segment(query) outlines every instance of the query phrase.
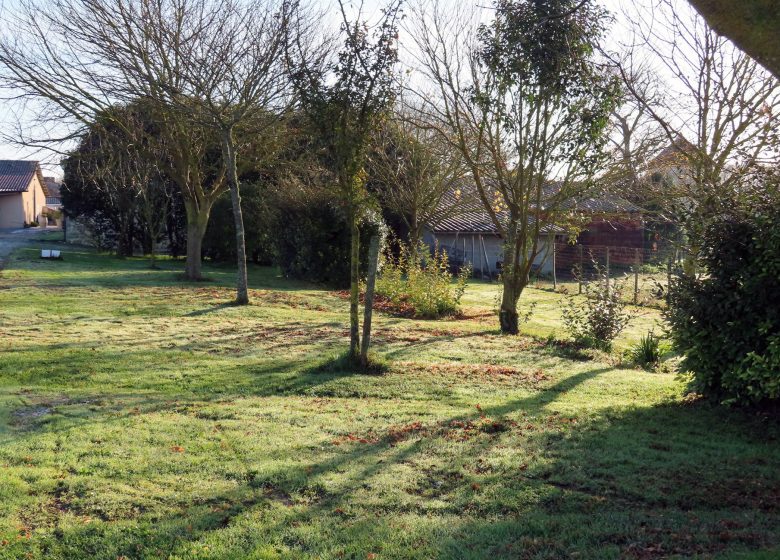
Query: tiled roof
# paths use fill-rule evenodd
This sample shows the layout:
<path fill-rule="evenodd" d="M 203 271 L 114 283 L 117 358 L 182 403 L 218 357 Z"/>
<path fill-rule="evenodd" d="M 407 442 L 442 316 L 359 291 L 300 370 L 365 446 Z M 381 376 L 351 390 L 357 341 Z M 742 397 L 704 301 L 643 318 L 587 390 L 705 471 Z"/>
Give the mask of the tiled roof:
<path fill-rule="evenodd" d="M 48 197 L 60 198 L 60 191 L 61 183 L 53 177 L 44 176 L 44 182 L 48 191 Z"/>
<path fill-rule="evenodd" d="M 37 161 L 13 160 L 0 160 L 0 193 L 7 193 L 26 192 L 33 177 L 37 174 L 45 194 L 48 194 L 47 188 L 44 182 L 39 165 Z"/>
<path fill-rule="evenodd" d="M 431 229 L 437 233 L 475 233 L 498 234 L 498 231 L 489 214 L 485 211 L 481 202 L 471 191 L 475 188 L 462 185 L 448 193 L 443 197 L 441 205 L 452 208 L 459 207 L 457 211 L 444 212 L 448 217 L 440 220 L 435 224 L 430 224 Z M 566 209 L 572 209 L 583 212 L 598 214 L 618 214 L 642 212 L 641 208 L 627 200 L 615 195 L 603 193 L 587 197 L 578 197 L 563 201 L 560 205 Z M 559 185 L 551 182 L 545 189 L 543 196 L 548 200 L 558 192 Z M 562 232 L 565 231 L 553 224 L 547 224 L 542 227 L 542 233 Z M 546 207 L 543 201 L 542 208 Z M 503 213 L 498 216 L 501 219 Z M 529 219 L 534 220 L 534 216 Z"/>
<path fill-rule="evenodd" d="M 589 192 L 588 195 L 583 194 L 577 195 L 572 194 L 569 198 L 561 202 L 559 207 L 569 210 L 599 214 L 614 214 L 637 213 L 642 212 L 641 208 L 635 204 L 621 197 L 602 190 L 602 192 Z M 560 187 L 560 183 L 549 183 L 544 190 L 544 195 L 546 199 L 551 199 L 557 194 Z"/>
<path fill-rule="evenodd" d="M 500 234 L 490 216 L 484 209 L 481 202 L 474 193 L 469 192 L 469 187 L 462 186 L 449 192 L 442 199 L 441 205 L 453 208 L 459 206 L 459 212 L 446 212 L 447 217 L 440 220 L 435 224 L 429 225 L 434 233 L 469 233 Z M 550 233 L 556 231 L 563 231 L 549 224 L 542 227 L 542 233 Z M 498 214 L 499 220 L 506 219 L 506 213 L 502 212 Z M 531 224 L 535 218 L 531 216 Z"/>
<path fill-rule="evenodd" d="M 672 166 L 683 166 L 687 165 L 689 160 L 686 156 L 697 152 L 697 148 L 682 136 L 680 136 L 673 142 L 663 149 L 649 162 L 647 167 L 651 171 Z"/>

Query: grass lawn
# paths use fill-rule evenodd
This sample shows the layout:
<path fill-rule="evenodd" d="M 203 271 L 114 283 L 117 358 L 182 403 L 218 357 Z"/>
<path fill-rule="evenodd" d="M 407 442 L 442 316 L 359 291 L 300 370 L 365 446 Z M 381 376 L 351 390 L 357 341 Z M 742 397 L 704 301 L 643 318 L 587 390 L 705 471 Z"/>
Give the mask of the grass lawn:
<path fill-rule="evenodd" d="M 522 298 L 538 303 L 522 337 L 501 337 L 493 311 L 497 285 L 474 283 L 465 296 L 465 320 L 417 321 L 378 315 L 375 325 L 375 349 L 393 363 L 385 376 L 359 376 L 317 367 L 347 345 L 347 303 L 332 292 L 278 278 L 271 268 L 251 268 L 252 306 L 232 307 L 231 269 L 207 268 L 210 283 L 180 283 L 181 262 L 161 261 L 162 270 L 148 270 L 145 260 L 122 260 L 67 246 L 63 262 L 41 262 L 34 248 L 17 250 L 0 276 L 0 559 L 372 559 L 665 558 L 682 557 L 763 559 L 780 558 L 780 427 L 775 419 L 717 408 L 682 398 L 682 384 L 674 376 L 626 368 L 614 356 L 580 354 L 544 340 L 551 334 L 561 339 L 560 294 L 530 289 Z M 645 309 L 616 345 L 622 349 L 660 321 L 655 311 Z"/>

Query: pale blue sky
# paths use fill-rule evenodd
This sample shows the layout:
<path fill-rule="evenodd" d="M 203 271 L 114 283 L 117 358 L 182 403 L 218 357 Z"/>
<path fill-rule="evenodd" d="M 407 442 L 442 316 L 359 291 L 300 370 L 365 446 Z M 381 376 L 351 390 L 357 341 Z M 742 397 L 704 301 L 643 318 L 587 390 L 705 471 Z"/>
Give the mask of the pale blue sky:
<path fill-rule="evenodd" d="M 622 14 L 642 13 L 646 15 L 652 13 L 654 0 L 598 0 L 616 16 L 617 20 L 613 30 L 609 35 L 609 48 L 618 48 L 621 42 L 625 42 L 627 37 L 626 28 L 626 18 Z M 56 164 L 60 156 L 47 151 L 34 150 L 9 143 L 5 143 L 0 140 L 0 159 L 37 159 L 42 161 L 49 172 L 60 173 L 59 168 Z M 7 130 L 19 120 L 11 111 L 14 105 L 0 98 L 0 126 Z M 385 0 L 364 0 L 364 10 L 366 14 L 378 13 L 379 8 L 385 4 Z M 334 0 L 315 0 L 326 6 L 333 25 L 338 23 L 338 13 L 336 12 Z M 0 0 L 0 5 L 7 9 L 13 7 L 17 0 Z M 480 6 L 490 5 L 490 0 L 450 0 L 454 1 L 474 2 Z M 22 114 L 21 122 L 32 117 L 28 114 Z M 679 0 L 682 9 L 688 9 L 684 0 Z"/>

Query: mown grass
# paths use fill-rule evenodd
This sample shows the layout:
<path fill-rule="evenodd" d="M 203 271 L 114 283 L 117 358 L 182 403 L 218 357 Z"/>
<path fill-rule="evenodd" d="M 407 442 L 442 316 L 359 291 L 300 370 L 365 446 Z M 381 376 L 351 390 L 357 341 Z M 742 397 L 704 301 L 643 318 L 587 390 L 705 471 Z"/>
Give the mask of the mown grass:
<path fill-rule="evenodd" d="M 772 417 L 715 408 L 683 398 L 683 385 L 674 376 L 625 368 L 612 355 L 581 355 L 546 337 L 564 338 L 559 322 L 560 294 L 530 289 L 523 298 L 538 303 L 520 338 L 498 334 L 493 309 L 496 285 L 474 283 L 464 298 L 466 319 L 418 322 L 379 314 L 375 324 L 375 350 L 391 367 L 384 375 L 354 375 L 331 366 L 347 343 L 347 303 L 333 292 L 279 278 L 271 268 L 251 268 L 252 306 L 232 307 L 231 269 L 208 267 L 210 282 L 191 284 L 180 282 L 181 262 L 162 260 L 154 271 L 141 259 L 124 260 L 67 247 L 64 262 L 40 262 L 34 249 L 17 251 L 0 277 L 0 558 L 180 559 L 339 558 L 369 559 L 660 558 L 680 557 L 777 558 L 780 541 L 780 428 Z M 618 342 L 619 351 L 659 322 L 654 311 L 645 310 Z"/>

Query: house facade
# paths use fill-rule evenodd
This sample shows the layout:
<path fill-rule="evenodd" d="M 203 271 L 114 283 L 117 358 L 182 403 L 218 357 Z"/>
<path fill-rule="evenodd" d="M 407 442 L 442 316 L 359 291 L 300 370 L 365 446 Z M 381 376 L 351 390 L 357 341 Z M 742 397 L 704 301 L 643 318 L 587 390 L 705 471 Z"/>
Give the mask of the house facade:
<path fill-rule="evenodd" d="M 35 222 L 44 223 L 44 210 L 48 193 L 38 161 L 10 160 L 0 160 L 0 229 L 12 228 L 18 229 Z"/>

